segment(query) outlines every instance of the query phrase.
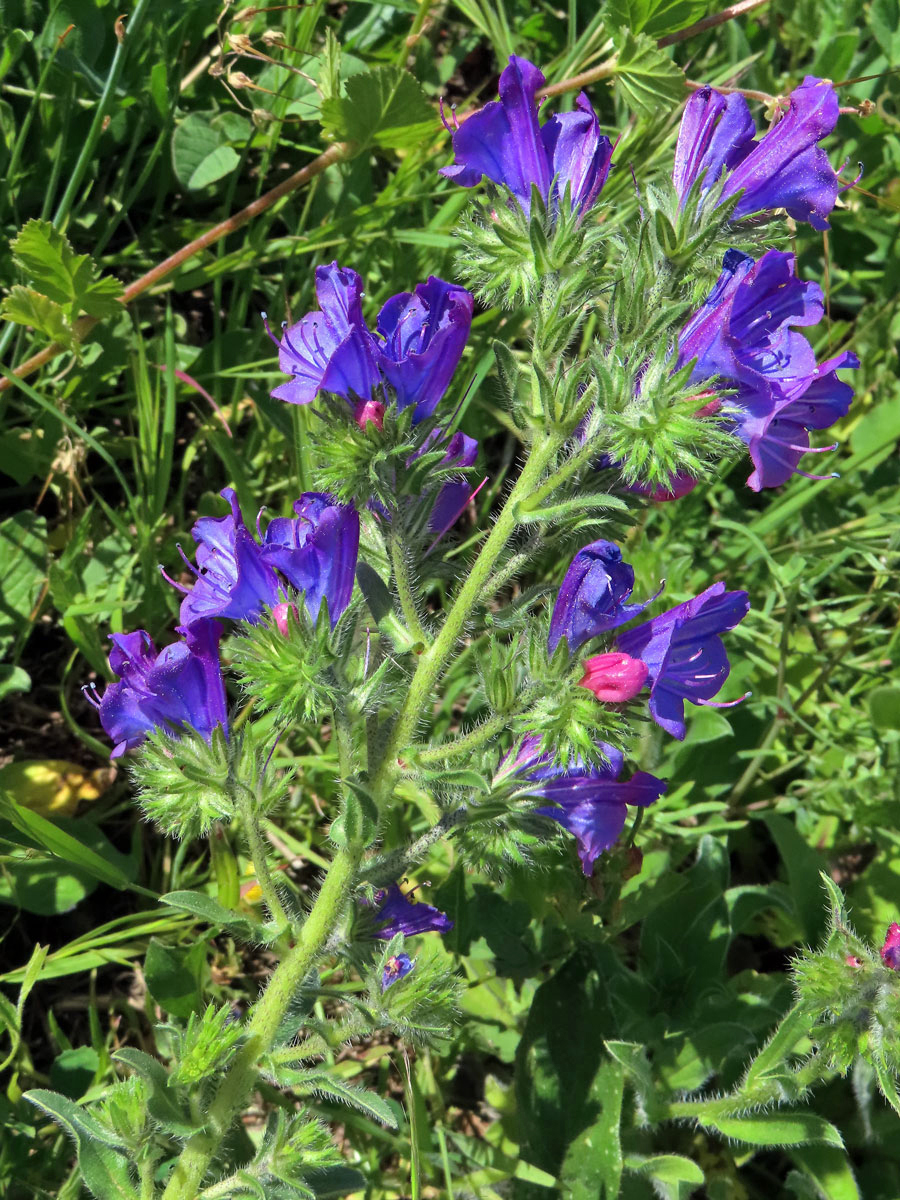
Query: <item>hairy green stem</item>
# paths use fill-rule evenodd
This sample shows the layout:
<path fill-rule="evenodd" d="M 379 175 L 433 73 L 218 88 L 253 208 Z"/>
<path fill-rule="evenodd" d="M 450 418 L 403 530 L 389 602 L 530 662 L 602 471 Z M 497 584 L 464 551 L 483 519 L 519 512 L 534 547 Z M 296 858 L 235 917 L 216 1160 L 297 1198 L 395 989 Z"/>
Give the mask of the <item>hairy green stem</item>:
<path fill-rule="evenodd" d="M 272 919 L 284 927 L 291 924 L 291 919 L 282 902 L 269 867 L 268 858 L 269 848 L 262 834 L 254 807 L 254 796 L 252 790 L 236 780 L 235 797 L 252 858 L 256 879 Z"/>
<path fill-rule="evenodd" d="M 264 994 L 254 1007 L 247 1026 L 247 1037 L 224 1077 L 208 1112 L 206 1126 L 188 1140 L 163 1193 L 163 1200 L 196 1200 L 205 1173 L 255 1082 L 259 1060 L 270 1048 L 298 990 L 336 928 L 347 903 L 354 876 L 362 855 L 362 847 L 348 847 L 339 851 L 332 863 L 316 901 L 298 936 L 297 942 L 275 971 Z"/>
<path fill-rule="evenodd" d="M 400 605 L 409 633 L 418 641 L 427 647 L 429 639 L 420 620 L 409 570 L 409 564 L 403 543 L 394 521 L 389 538 L 390 555 L 394 580 Z"/>
<path fill-rule="evenodd" d="M 506 730 L 514 718 L 522 714 L 539 695 L 541 690 L 536 684 L 522 690 L 517 697 L 517 702 L 513 708 L 497 714 L 480 723 L 467 733 L 452 739 L 438 746 L 421 751 L 418 755 L 418 761 L 424 765 L 442 762 L 464 756 Z"/>
<path fill-rule="evenodd" d="M 597 448 L 590 442 L 586 442 L 566 458 L 560 466 L 530 495 L 528 505 L 529 511 L 537 511 L 544 501 L 562 484 L 566 482 L 582 468 L 598 457 Z"/>
<path fill-rule="evenodd" d="M 518 524 L 518 506 L 531 496 L 557 452 L 560 443 L 554 435 L 546 434 L 533 448 L 489 535 L 456 597 L 434 642 L 420 657 L 404 703 L 394 725 L 389 741 L 372 781 L 372 789 L 379 797 L 388 795 L 399 772 L 397 756 L 411 740 L 417 723 L 430 699 L 431 693 L 489 580 L 496 562 Z"/>

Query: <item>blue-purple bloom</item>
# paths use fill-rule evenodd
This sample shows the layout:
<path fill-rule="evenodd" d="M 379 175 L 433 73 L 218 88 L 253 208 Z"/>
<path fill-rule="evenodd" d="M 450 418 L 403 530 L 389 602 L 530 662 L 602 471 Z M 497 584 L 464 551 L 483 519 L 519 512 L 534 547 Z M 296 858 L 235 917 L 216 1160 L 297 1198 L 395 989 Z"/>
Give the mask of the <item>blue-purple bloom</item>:
<path fill-rule="evenodd" d="M 838 96 L 829 82 L 808 75 L 800 86 L 791 93 L 781 119 L 757 141 L 755 127 L 745 98 L 737 93 L 725 96 L 706 86 L 698 90 L 687 102 L 676 147 L 673 180 L 682 204 L 697 179 L 703 176 L 701 191 L 707 191 L 725 175 L 722 200 L 743 192 L 734 212 L 737 219 L 764 210 L 782 208 L 797 220 L 806 221 L 819 230 L 829 229 L 827 218 L 834 206 L 839 188 L 838 176 L 818 143 L 835 129 L 839 113 Z"/>
<path fill-rule="evenodd" d="M 381 987 L 383 993 L 393 984 L 410 973 L 414 966 L 414 962 L 406 953 L 402 952 L 388 958 L 383 969 Z"/>
<path fill-rule="evenodd" d="M 358 514 L 353 506 L 337 504 L 330 495 L 322 493 L 304 493 L 294 504 L 295 518 L 273 518 L 266 529 L 260 558 L 268 567 L 277 569 L 293 588 L 303 593 L 310 616 L 315 620 L 324 600 L 332 628 L 349 605 L 352 593 L 359 547 L 360 525 Z"/>
<path fill-rule="evenodd" d="M 170 579 L 171 584 L 186 594 L 179 613 L 183 626 L 209 616 L 256 622 L 265 608 L 275 606 L 284 591 L 281 575 L 293 589 L 304 592 L 306 605 L 312 620 L 317 618 L 322 601 L 326 602 L 332 629 L 349 604 L 353 588 L 360 533 L 359 517 L 352 505 L 340 505 L 323 493 L 306 493 L 294 504 L 295 518 L 275 518 L 269 523 L 261 544 L 245 526 L 234 489 L 225 487 L 220 495 L 230 503 L 231 514 L 221 518 L 200 518 L 191 530 L 198 547 L 196 554 L 199 570 L 184 559 L 197 578 L 190 590 Z"/>
<path fill-rule="evenodd" d="M 628 805 L 645 807 L 655 802 L 666 790 L 666 782 L 640 770 L 625 781 L 619 780 L 624 764 L 624 756 L 621 751 L 605 743 L 600 743 L 606 762 L 586 769 L 578 759 L 568 769 L 551 765 L 549 755 L 539 755 L 539 737 L 532 736 L 523 740 L 514 756 L 509 755 L 500 768 L 497 779 L 513 775 L 522 779 L 522 789 L 526 794 L 548 800 L 550 804 L 535 811 L 556 821 L 575 836 L 584 874 L 590 877 L 597 857 L 614 844 L 624 828 Z"/>
<path fill-rule="evenodd" d="M 585 93 L 578 95 L 575 112 L 556 114 L 541 126 L 536 93 L 546 85 L 545 77 L 537 67 L 523 58 L 512 56 L 499 81 L 500 100 L 487 104 L 451 131 L 455 163 L 439 172 L 466 188 L 478 185 L 484 177 L 510 190 L 527 216 L 530 212 L 532 185 L 536 186 L 548 210 L 555 212 L 568 186 L 572 211 L 583 214 L 593 206 L 610 172 L 613 147 L 608 138 L 600 134 L 598 119 Z"/>
<path fill-rule="evenodd" d="M 641 603 L 626 603 L 634 587 L 634 569 L 623 560 L 620 548 L 610 541 L 598 540 L 581 549 L 572 560 L 559 591 L 552 614 L 548 642 L 551 655 L 564 635 L 567 639 L 569 650 L 572 654 L 589 640 L 621 625 L 640 614 L 655 596 Z"/>
<path fill-rule="evenodd" d="M 264 607 L 274 605 L 278 601 L 280 585 L 274 570 L 262 561 L 260 546 L 245 525 L 234 489 L 227 487 L 219 494 L 230 504 L 232 514 L 219 518 L 202 517 L 194 525 L 191 533 L 197 545 L 196 556 L 198 567 L 194 568 L 186 557 L 184 561 L 197 578 L 190 590 L 170 579 L 172 585 L 185 594 L 180 611 L 180 621 L 184 626 L 203 618 L 220 617 L 236 620 L 256 620 Z"/>
<path fill-rule="evenodd" d="M 366 325 L 362 312 L 362 279 L 355 271 L 333 264 L 316 269 L 316 296 L 320 307 L 284 331 L 279 345 L 279 366 L 291 379 L 273 390 L 273 397 L 295 404 L 310 404 L 321 391 L 345 398 L 360 421 L 370 418 L 371 404 L 384 384 L 393 392 L 399 410 L 413 407 L 415 423 L 431 416 L 447 390 L 468 338 L 474 301 L 468 290 L 431 276 L 411 293 L 395 295 L 381 309 L 374 334 Z"/>
<path fill-rule="evenodd" d="M 184 628 L 179 628 L 185 639 L 158 651 L 147 631 L 109 635 L 114 647 L 109 657 L 110 668 L 121 679 L 108 685 L 99 701 L 88 689 L 85 694 L 98 710 L 102 727 L 115 744 L 111 755 L 114 759 L 141 744 L 150 731 L 157 728 L 172 731 L 192 727 L 208 741 L 217 725 L 227 730 L 226 698 L 218 654 L 221 627 L 215 620 L 199 620 Z"/>
<path fill-rule="evenodd" d="M 676 366 L 697 359 L 691 378 L 696 381 L 716 378 L 720 386 L 735 389 L 726 402 L 734 431 L 748 446 L 755 469 L 747 482 L 753 490 L 782 484 L 794 473 L 807 475 L 797 466 L 802 455 L 810 450 L 807 430 L 825 428 L 847 412 L 854 392 L 835 375 L 836 369 L 859 366 L 858 358 L 848 351 L 819 365 L 808 339 L 791 327 L 817 324 L 825 311 L 820 287 L 796 278 L 796 258 L 791 254 L 770 249 L 757 261 L 738 251 L 730 249 L 724 257 L 722 274 L 702 307 L 686 324 L 680 336 Z"/>
<path fill-rule="evenodd" d="M 718 705 L 711 702 L 729 675 L 730 667 L 720 635 L 736 626 L 749 611 L 749 598 L 745 591 L 726 592 L 724 582 L 716 582 L 697 597 L 619 635 L 616 640 L 617 649 L 645 663 L 649 671 L 650 695 L 649 710 L 657 724 L 678 739 L 685 737 L 684 702 L 689 699 L 693 704 L 729 707 L 729 703 Z"/>
<path fill-rule="evenodd" d="M 453 928 L 453 921 L 438 909 L 423 902 L 414 902 L 394 883 L 385 890 L 377 892 L 375 896 L 376 911 L 374 917 L 377 928 L 375 935 L 378 939 L 389 940 L 399 933 L 410 936 L 431 931 L 446 932 Z"/>

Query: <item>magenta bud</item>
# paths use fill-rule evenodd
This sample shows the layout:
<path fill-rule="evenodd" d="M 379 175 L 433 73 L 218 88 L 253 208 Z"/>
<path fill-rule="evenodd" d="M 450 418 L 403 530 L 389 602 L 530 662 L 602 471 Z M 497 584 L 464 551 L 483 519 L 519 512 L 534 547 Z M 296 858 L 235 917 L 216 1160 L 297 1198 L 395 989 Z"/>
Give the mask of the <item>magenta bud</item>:
<path fill-rule="evenodd" d="M 892 970 L 900 971 L 900 924 L 892 922 L 888 928 L 884 944 L 881 949 L 881 958 L 885 965 Z"/>
<path fill-rule="evenodd" d="M 383 428 L 385 407 L 383 403 L 377 401 L 369 400 L 358 405 L 354 414 L 356 422 L 361 429 L 365 429 L 366 424 L 371 421 L 380 432 Z"/>
<path fill-rule="evenodd" d="M 288 602 L 281 602 L 273 607 L 272 614 L 275 624 L 281 634 L 287 638 L 290 634 L 289 621 L 292 616 L 295 622 L 299 622 L 299 613 L 296 605 Z"/>
<path fill-rule="evenodd" d="M 622 652 L 610 652 L 594 656 L 584 661 L 585 674 L 578 684 L 593 692 L 597 699 L 603 702 L 623 702 L 634 698 L 642 689 L 646 681 L 649 671 L 647 664 Z"/>

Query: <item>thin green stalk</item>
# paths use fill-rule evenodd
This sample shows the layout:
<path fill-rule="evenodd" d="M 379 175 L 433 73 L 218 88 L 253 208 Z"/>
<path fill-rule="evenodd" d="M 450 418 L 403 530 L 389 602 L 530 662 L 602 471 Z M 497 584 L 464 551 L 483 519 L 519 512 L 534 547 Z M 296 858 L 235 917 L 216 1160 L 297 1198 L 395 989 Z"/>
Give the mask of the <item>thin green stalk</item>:
<path fill-rule="evenodd" d="M 522 713 L 540 693 L 539 687 L 533 686 L 522 690 L 513 709 L 498 714 L 482 722 L 469 732 L 437 746 L 421 751 L 418 755 L 418 761 L 425 765 L 442 762 L 467 755 L 507 729 L 514 718 Z"/>
<path fill-rule="evenodd" d="M 130 42 L 135 41 L 139 30 L 150 4 L 150 0 L 139 0 L 128 21 L 127 31 L 118 43 L 108 75 L 89 130 L 76 163 L 69 177 L 68 184 L 53 216 L 53 223 L 58 229 L 69 214 L 74 197 L 86 174 L 97 142 L 101 135 L 110 104 L 123 69 Z"/>
<path fill-rule="evenodd" d="M 410 634 L 424 645 L 428 645 L 429 639 L 422 625 L 417 608 L 409 568 L 409 563 L 399 531 L 393 524 L 389 538 L 389 545 L 393 575 L 402 612 Z"/>
<path fill-rule="evenodd" d="M 281 900 L 269 867 L 268 858 L 269 847 L 263 837 L 254 807 L 254 795 L 250 788 L 236 780 L 235 797 L 237 806 L 249 846 L 257 881 L 272 918 L 284 927 L 291 925 L 291 918 Z"/>
<path fill-rule="evenodd" d="M 552 435 L 545 435 L 544 439 L 534 446 L 490 533 L 447 615 L 441 630 L 428 650 L 421 655 L 404 704 L 397 718 L 387 747 L 372 781 L 372 788 L 382 805 L 398 773 L 397 756 L 411 740 L 417 723 L 430 698 L 431 693 L 492 573 L 496 561 L 512 535 L 518 522 L 518 505 L 530 496 L 558 450 L 558 440 Z"/>
<path fill-rule="evenodd" d="M 568 480 L 582 468 L 598 456 L 597 448 L 591 442 L 587 442 L 566 459 L 529 497 L 528 507 L 530 511 L 536 511 L 542 504 L 560 485 Z"/>
<path fill-rule="evenodd" d="M 332 863 L 316 901 L 298 936 L 296 944 L 275 971 L 264 994 L 254 1007 L 247 1028 L 247 1038 L 224 1077 L 207 1114 L 207 1125 L 187 1141 L 163 1194 L 163 1200 L 196 1200 L 205 1173 L 255 1082 L 259 1060 L 271 1046 L 297 992 L 334 931 L 347 904 L 354 877 L 362 855 L 362 847 L 347 847 L 339 851 Z"/>

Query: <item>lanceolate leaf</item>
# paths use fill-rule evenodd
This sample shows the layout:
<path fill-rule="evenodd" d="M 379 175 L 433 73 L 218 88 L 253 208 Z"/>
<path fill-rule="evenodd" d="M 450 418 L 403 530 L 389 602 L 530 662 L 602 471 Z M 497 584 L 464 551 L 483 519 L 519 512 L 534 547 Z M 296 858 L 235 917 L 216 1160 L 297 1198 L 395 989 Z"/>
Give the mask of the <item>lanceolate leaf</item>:
<path fill-rule="evenodd" d="M 388 1102 L 375 1093 L 354 1087 L 323 1071 L 290 1072 L 289 1085 L 302 1092 L 324 1096 L 348 1105 L 365 1113 L 375 1120 L 393 1129 L 397 1128 L 397 1117 Z"/>
<path fill-rule="evenodd" d="M 843 1147 L 843 1140 L 840 1133 L 833 1124 L 809 1112 L 776 1112 L 772 1113 L 760 1113 L 739 1117 L 698 1117 L 701 1124 L 720 1133 L 727 1138 L 757 1146 L 791 1146 L 814 1142 L 819 1142 L 838 1147 Z"/>
<path fill-rule="evenodd" d="M 26 1100 L 40 1108 L 67 1132 L 80 1143 L 85 1140 L 99 1142 L 110 1147 L 126 1149 L 126 1143 L 110 1129 L 102 1125 L 83 1108 L 63 1095 L 46 1089 L 33 1089 L 23 1094 Z"/>

